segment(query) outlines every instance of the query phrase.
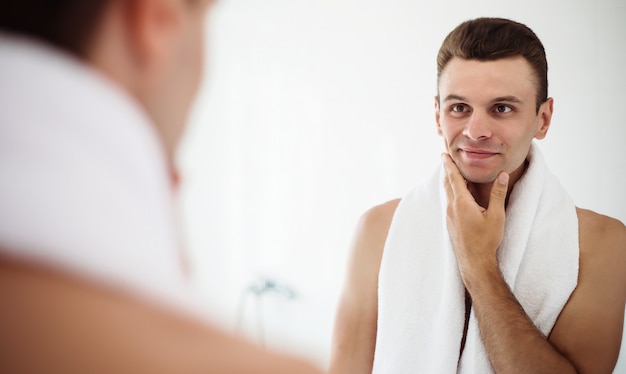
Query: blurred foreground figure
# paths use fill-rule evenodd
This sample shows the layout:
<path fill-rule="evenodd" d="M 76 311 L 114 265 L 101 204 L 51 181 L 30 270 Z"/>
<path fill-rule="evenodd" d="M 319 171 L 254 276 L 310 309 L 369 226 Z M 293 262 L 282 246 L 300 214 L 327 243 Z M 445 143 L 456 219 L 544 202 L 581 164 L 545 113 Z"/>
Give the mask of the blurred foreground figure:
<path fill-rule="evenodd" d="M 186 292 L 183 257 L 177 238 L 173 205 L 176 181 L 172 159 L 184 127 L 191 104 L 201 78 L 204 19 L 212 1 L 174 0 L 0 1 L 0 373 L 315 373 L 317 369 L 298 360 L 270 353 L 215 329 L 196 315 Z"/>

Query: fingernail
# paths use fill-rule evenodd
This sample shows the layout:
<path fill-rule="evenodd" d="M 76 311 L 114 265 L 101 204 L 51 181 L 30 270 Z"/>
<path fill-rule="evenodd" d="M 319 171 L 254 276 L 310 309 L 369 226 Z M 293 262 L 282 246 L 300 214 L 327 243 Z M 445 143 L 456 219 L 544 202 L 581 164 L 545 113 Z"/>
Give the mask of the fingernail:
<path fill-rule="evenodd" d="M 507 184 L 509 179 L 509 175 L 506 173 L 501 173 L 498 177 L 498 181 L 500 185 L 505 185 Z"/>

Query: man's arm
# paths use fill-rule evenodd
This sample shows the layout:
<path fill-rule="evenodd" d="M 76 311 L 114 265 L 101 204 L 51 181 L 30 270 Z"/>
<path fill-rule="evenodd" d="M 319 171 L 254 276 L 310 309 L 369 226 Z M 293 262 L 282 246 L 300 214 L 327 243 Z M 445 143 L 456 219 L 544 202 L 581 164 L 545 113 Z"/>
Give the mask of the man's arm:
<path fill-rule="evenodd" d="M 579 224 L 580 264 L 578 285 L 559 317 L 549 337 L 549 341 L 573 363 L 581 373 L 610 373 L 614 369 L 619 353 L 622 337 L 626 296 L 626 227 L 619 221 L 587 210 L 577 209 Z"/>
<path fill-rule="evenodd" d="M 0 372 L 7 373 L 252 373 L 320 373 L 314 367 L 298 360 L 265 351 L 255 346 L 224 333 L 206 324 L 164 308 L 46 268 L 0 258 Z"/>
<path fill-rule="evenodd" d="M 572 363 L 556 349 L 540 331 L 536 328 L 510 290 L 505 282 L 499 269 L 496 254 L 503 237 L 505 215 L 504 208 L 508 184 L 508 175 L 502 172 L 494 183 L 489 203 L 488 210 L 480 207 L 469 192 L 463 178 L 450 157 L 446 155 L 443 160 L 447 175 L 445 185 L 449 203 L 447 215 L 448 228 L 463 281 L 471 297 L 482 339 L 495 372 L 510 373 L 575 373 L 576 369 Z"/>
<path fill-rule="evenodd" d="M 342 296 L 339 303 L 335 321 L 330 367 L 330 373 L 371 373 L 373 364 L 377 327 L 378 305 L 378 277 L 383 250 L 391 221 L 399 200 L 394 200 L 371 209 L 363 215 L 359 223 L 351 251 L 351 257 L 349 261 L 348 272 Z"/>
<path fill-rule="evenodd" d="M 464 280 L 472 297 L 483 338 L 491 360 L 497 371 L 513 372 L 512 367 L 522 372 L 530 372 L 576 370 L 581 373 L 608 373 L 612 371 L 618 359 L 622 336 L 626 289 L 626 227 L 617 220 L 578 208 L 579 226 L 580 268 L 577 286 L 560 315 L 547 340 L 533 325 L 502 279 L 500 273 L 493 265 L 494 243 L 499 242 L 506 187 L 495 183 L 488 211 L 472 205 L 453 164 L 446 162 L 449 181 L 447 187 L 449 196 L 465 196 L 450 207 L 449 225 L 454 230 L 457 256 L 467 255 L 468 246 L 486 256 L 486 264 L 467 266 L 471 262 L 460 260 L 460 266 L 466 269 Z M 492 202 L 495 210 L 491 212 Z"/>

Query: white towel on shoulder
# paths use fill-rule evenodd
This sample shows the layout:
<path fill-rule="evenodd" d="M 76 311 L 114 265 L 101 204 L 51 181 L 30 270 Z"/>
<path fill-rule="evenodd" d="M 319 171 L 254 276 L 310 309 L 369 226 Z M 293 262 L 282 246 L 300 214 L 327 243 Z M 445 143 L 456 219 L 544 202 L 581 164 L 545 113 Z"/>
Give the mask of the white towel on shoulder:
<path fill-rule="evenodd" d="M 479 334 L 477 320 L 471 312 L 465 348 L 461 358 L 460 348 L 465 322 L 465 292 L 446 227 L 446 213 L 447 200 L 443 186 L 443 170 L 440 166 L 429 182 L 415 189 L 402 199 L 394 215 L 385 247 L 379 275 L 378 330 L 374 363 L 374 373 L 489 373 L 493 371 Z M 578 239 L 578 221 L 574 204 L 557 180 L 549 171 L 537 147 L 533 143 L 529 157 L 529 168 L 513 189 L 507 208 L 504 239 L 498 252 L 500 267 L 505 280 L 528 315 L 542 333 L 547 336 L 577 283 L 579 250 Z"/>
<path fill-rule="evenodd" d="M 142 108 L 126 93 L 96 70 L 46 44 L 0 32 L 0 255 L 43 264 L 69 272 L 84 279 L 156 299 L 175 302 L 189 291 L 181 269 L 174 206 L 165 156 L 154 128 Z"/>

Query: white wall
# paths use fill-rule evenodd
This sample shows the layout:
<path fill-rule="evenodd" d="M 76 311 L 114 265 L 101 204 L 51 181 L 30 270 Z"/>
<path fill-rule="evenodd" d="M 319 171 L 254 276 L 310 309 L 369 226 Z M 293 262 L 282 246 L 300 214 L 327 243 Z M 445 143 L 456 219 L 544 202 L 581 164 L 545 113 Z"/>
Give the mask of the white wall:
<path fill-rule="evenodd" d="M 399 0 L 220 0 L 209 22 L 207 83 L 200 94 L 180 158 L 184 181 L 182 204 L 186 238 L 193 262 L 195 279 L 199 292 L 220 323 L 236 332 L 238 320 L 249 336 L 272 347 L 304 355 L 323 365 L 327 364 L 335 306 L 343 280 L 348 248 L 357 217 L 371 206 L 403 195 L 437 165 L 442 147 L 434 127 L 433 97 L 435 93 L 436 53 L 445 35 L 461 21 L 480 16 L 508 17 L 528 24 L 545 43 L 550 67 L 550 95 L 555 97 L 555 114 L 548 139 L 539 143 L 554 171 L 579 205 L 626 221 L 626 157 L 622 154 L 626 133 L 626 74 L 623 67 L 626 56 L 626 4 L 620 0 L 533 0 L 509 2 L 490 0 L 430 2 Z M 255 305 L 255 297 L 244 290 L 259 277 L 269 277 L 290 287 L 298 294 L 291 301 L 277 293 L 268 293 Z"/>

